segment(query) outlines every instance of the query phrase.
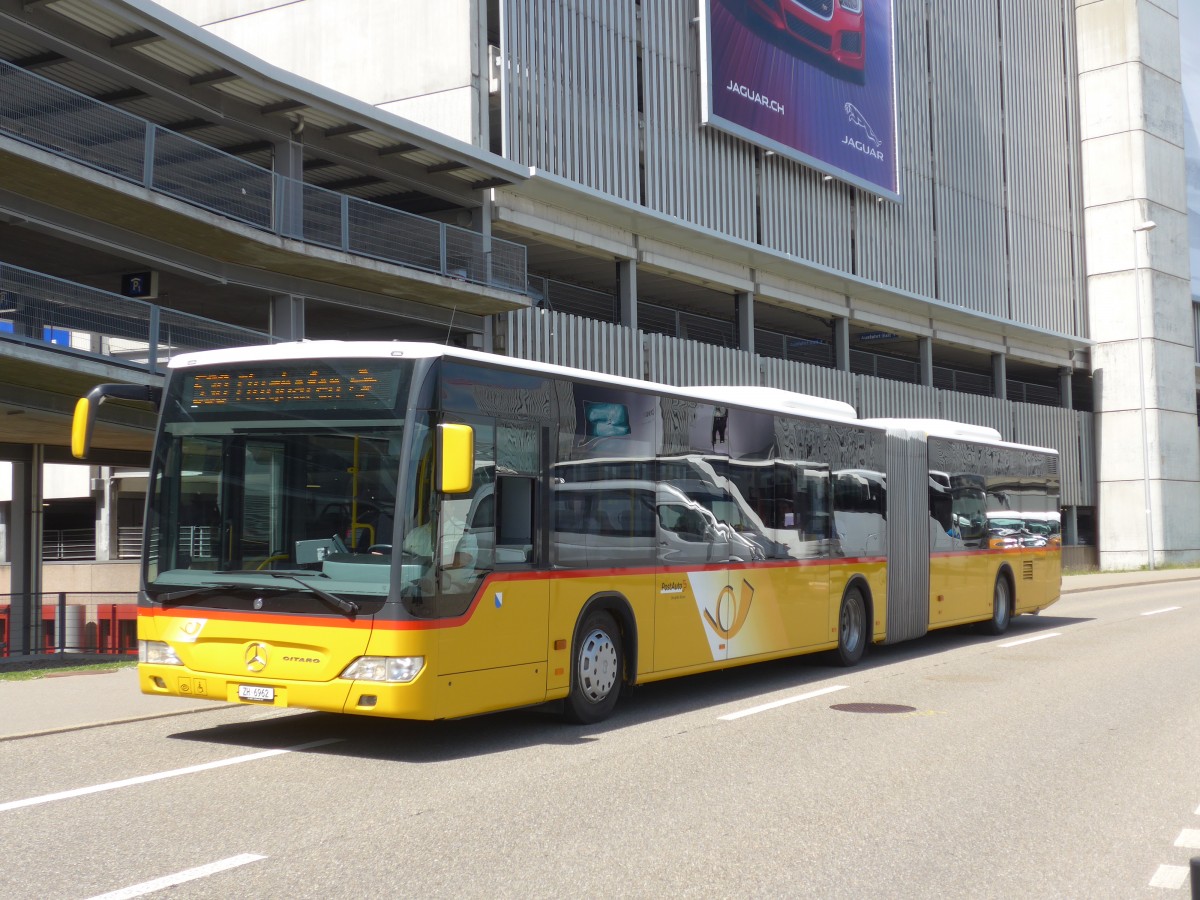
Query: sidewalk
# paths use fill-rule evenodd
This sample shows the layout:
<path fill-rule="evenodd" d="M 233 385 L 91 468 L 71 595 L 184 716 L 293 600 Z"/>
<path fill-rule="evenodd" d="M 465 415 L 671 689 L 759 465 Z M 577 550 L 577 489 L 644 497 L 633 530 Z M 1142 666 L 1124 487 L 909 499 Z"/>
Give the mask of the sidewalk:
<path fill-rule="evenodd" d="M 136 668 L 132 666 L 114 671 L 91 671 L 61 672 L 27 681 L 0 681 L 0 741 L 29 735 L 71 730 L 140 719 L 220 709 L 224 704 L 173 697 L 143 695 L 138 688 Z"/>
<path fill-rule="evenodd" d="M 111 672 L 64 672 L 26 681 L 0 681 L 0 741 L 36 734 L 76 729 L 133 720 L 222 709 L 225 703 L 145 695 L 139 692 L 136 670 L 130 667 Z M 1200 568 L 1064 576 L 1063 595 L 1130 585 L 1200 580 Z M 112 657 L 74 656 L 73 662 L 112 661 Z M 17 667 L 19 660 L 0 660 L 0 673 Z"/>

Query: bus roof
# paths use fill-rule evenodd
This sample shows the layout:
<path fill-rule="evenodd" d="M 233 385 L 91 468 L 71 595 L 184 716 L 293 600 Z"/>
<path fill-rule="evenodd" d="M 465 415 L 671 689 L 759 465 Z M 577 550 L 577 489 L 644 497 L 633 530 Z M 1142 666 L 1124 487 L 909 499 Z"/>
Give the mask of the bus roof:
<path fill-rule="evenodd" d="M 331 340 L 320 340 L 240 347 L 183 354 L 170 360 L 171 369 L 242 362 L 335 358 L 391 358 L 422 359 L 442 357 L 461 359 L 518 370 L 563 376 L 575 380 L 621 386 L 724 405 L 848 422 L 858 421 L 854 407 L 844 402 L 762 386 L 733 386 L 727 385 L 684 387 L 663 384 L 431 343 L 380 341 L 351 342 Z"/>
<path fill-rule="evenodd" d="M 937 437 L 954 439 L 977 443 L 998 444 L 1017 449 L 1030 450 L 1058 455 L 1058 451 L 1052 448 L 1012 443 L 1004 440 L 1000 432 L 993 428 L 948 420 L 932 418 L 871 418 L 860 420 L 865 424 L 891 431 L 898 430 L 922 433 L 927 437 Z"/>
<path fill-rule="evenodd" d="M 856 424 L 873 429 L 923 432 L 927 436 L 943 437 L 1057 454 L 1054 449 L 1006 442 L 996 429 L 948 420 L 929 418 L 858 418 L 853 406 L 843 402 L 769 387 L 752 385 L 717 385 L 681 387 L 431 343 L 388 341 L 355 341 L 319 340 L 240 347 L 183 354 L 171 360 L 169 366 L 173 369 L 198 365 L 297 359 L 393 358 L 422 359 L 443 357 L 467 360 L 491 366 L 560 376 L 579 381 L 612 385 L 710 403 Z"/>

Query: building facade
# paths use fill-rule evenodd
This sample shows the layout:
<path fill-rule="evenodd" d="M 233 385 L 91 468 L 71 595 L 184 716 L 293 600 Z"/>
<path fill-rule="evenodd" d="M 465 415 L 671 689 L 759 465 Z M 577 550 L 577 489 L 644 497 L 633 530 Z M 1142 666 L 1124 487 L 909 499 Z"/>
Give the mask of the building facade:
<path fill-rule="evenodd" d="M 69 399 L 99 379 L 155 383 L 167 358 L 187 348 L 307 337 L 430 339 L 675 384 L 756 383 L 849 401 L 864 416 L 938 416 L 997 428 L 1006 439 L 1058 448 L 1063 464 L 1064 539 L 1077 562 L 1116 568 L 1200 559 L 1196 254 L 1194 125 L 1196 71 L 1180 48 L 1197 26 L 1174 0 L 1063 0 L 1037 6 L 1006 0 L 964 0 L 950 12 L 931 0 L 610 0 L 119 0 L 51 0 L 0 14 L 0 226 L 1 370 L 40 373 L 35 384 L 13 374 L 0 396 L 8 431 L 13 490 L 0 501 L 12 595 L 40 596 L 47 542 L 91 529 L 93 549 L 50 578 L 53 590 L 115 589 L 80 568 L 93 560 L 136 560 L 148 419 L 128 409 L 107 409 L 98 441 L 108 455 L 84 477 L 44 468 L 63 460 Z"/>

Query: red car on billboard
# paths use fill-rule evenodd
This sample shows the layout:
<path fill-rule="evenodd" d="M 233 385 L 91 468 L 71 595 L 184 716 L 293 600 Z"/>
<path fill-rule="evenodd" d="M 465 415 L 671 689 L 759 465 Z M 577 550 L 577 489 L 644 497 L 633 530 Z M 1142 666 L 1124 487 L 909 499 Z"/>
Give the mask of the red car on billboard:
<path fill-rule="evenodd" d="M 804 45 L 826 55 L 846 70 L 851 80 L 862 84 L 865 73 L 865 34 L 863 0 L 747 0 L 748 6 L 774 27 Z"/>

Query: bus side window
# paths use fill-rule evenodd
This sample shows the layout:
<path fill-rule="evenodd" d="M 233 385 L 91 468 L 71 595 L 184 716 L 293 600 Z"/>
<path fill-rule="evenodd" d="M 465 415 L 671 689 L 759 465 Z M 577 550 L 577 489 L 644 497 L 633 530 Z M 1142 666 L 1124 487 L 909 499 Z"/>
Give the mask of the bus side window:
<path fill-rule="evenodd" d="M 499 476 L 495 484 L 496 508 L 495 512 L 496 532 L 496 563 L 528 563 L 532 558 L 535 502 L 535 479 L 527 476 Z"/>

